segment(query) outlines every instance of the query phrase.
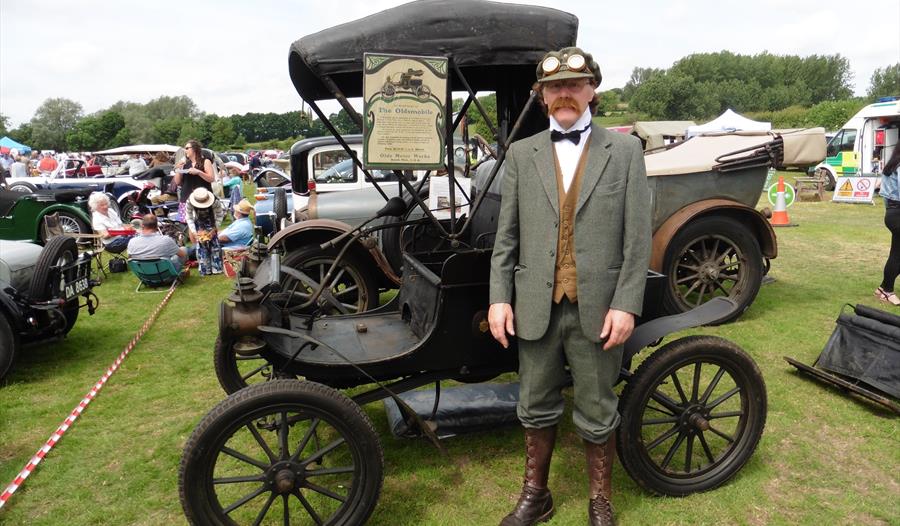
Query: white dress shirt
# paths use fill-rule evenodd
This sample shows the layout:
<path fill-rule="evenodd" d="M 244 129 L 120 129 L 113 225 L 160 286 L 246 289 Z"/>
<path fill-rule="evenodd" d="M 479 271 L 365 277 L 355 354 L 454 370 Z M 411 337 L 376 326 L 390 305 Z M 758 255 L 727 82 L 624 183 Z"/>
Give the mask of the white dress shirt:
<path fill-rule="evenodd" d="M 559 141 L 553 143 L 562 174 L 564 190 L 567 192 L 573 180 L 577 166 L 585 146 L 589 140 L 591 129 L 589 128 L 581 134 L 581 138 L 578 144 L 566 139 Z M 590 125 L 592 117 L 588 107 L 575 123 L 569 129 L 563 129 L 553 116 L 550 116 L 550 129 L 562 132 L 568 132 L 574 130 L 580 130 Z"/>

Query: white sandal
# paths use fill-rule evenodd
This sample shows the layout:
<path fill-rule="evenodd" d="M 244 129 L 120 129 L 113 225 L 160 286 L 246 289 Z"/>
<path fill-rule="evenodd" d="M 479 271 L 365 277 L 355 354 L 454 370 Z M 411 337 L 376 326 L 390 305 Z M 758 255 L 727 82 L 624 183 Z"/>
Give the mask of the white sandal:
<path fill-rule="evenodd" d="M 894 306 L 900 306 L 900 298 L 893 292 L 888 292 L 884 291 L 880 286 L 875 291 L 874 295 L 883 302 L 890 304 Z"/>

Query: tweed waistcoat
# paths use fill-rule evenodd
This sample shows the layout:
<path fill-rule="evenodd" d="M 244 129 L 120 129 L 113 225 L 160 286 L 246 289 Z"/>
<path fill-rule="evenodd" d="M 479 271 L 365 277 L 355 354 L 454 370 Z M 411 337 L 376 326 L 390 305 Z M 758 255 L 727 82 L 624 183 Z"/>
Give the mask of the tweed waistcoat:
<path fill-rule="evenodd" d="M 565 297 L 574 304 L 577 300 L 577 272 L 575 260 L 574 213 L 578 199 L 583 174 L 589 152 L 590 142 L 585 146 L 576 168 L 573 180 L 567 192 L 564 187 L 561 168 L 558 159 L 554 153 L 560 214 L 557 245 L 553 294 L 553 303 L 558 303 Z"/>

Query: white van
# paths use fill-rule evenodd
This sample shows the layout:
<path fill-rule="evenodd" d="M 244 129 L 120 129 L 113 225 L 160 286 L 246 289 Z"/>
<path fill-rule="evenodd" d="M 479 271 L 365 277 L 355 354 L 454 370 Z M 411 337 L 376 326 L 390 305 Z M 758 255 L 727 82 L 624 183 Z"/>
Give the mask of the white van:
<path fill-rule="evenodd" d="M 825 178 L 827 190 L 833 190 L 838 177 L 868 174 L 880 174 L 881 168 L 897 143 L 900 126 L 900 97 L 887 97 L 865 107 L 850 119 L 828 142 L 826 152 L 826 159 L 814 168 L 818 175 Z"/>

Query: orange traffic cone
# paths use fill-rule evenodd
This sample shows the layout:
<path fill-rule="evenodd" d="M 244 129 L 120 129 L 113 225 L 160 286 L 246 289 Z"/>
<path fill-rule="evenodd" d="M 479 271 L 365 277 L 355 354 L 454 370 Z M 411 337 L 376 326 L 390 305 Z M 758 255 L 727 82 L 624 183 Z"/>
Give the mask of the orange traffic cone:
<path fill-rule="evenodd" d="M 785 197 L 785 185 L 783 176 L 779 176 L 777 187 L 775 209 L 770 220 L 770 224 L 775 227 L 797 226 L 791 223 L 788 216 Z"/>

